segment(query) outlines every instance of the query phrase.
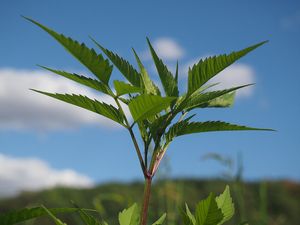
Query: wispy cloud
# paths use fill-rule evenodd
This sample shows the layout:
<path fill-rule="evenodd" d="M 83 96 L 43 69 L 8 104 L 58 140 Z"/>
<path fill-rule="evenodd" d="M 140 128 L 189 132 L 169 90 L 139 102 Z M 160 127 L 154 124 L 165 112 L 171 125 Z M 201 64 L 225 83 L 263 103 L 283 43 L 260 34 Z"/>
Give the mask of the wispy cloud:
<path fill-rule="evenodd" d="M 296 30 L 300 28 L 300 10 L 299 10 L 294 13 L 282 19 L 281 18 L 280 25 L 281 27 L 286 30 Z"/>
<path fill-rule="evenodd" d="M 167 37 L 162 37 L 153 41 L 152 45 L 159 57 L 163 59 L 164 60 L 175 60 L 180 59 L 185 55 L 185 51 L 184 48 L 179 45 L 174 39 Z M 143 59 L 147 60 L 151 59 L 151 55 L 149 51 L 150 50 L 147 50 L 142 53 Z"/>
<path fill-rule="evenodd" d="M 30 91 L 29 88 L 32 88 L 45 91 L 61 93 L 72 93 L 85 95 L 114 105 L 113 99 L 108 96 L 96 94 L 96 93 L 87 88 L 82 87 L 74 82 L 58 76 L 48 74 L 47 72 L 36 70 L 26 70 L 4 69 L 0 69 L 0 129 L 8 129 L 17 130 L 28 129 L 32 130 L 45 131 L 61 129 L 68 129 L 83 125 L 97 124 L 109 127 L 118 127 L 113 122 L 101 116 L 75 106 L 70 105 L 40 94 Z"/>
<path fill-rule="evenodd" d="M 0 155 L 0 196 L 12 196 L 17 194 L 24 190 L 33 191 L 59 186 L 86 188 L 92 187 L 94 184 L 92 180 L 88 177 L 84 175 L 80 174 L 75 171 L 70 169 L 58 170 L 50 167 L 45 161 L 35 158 L 17 158 L 1 154 Z"/>

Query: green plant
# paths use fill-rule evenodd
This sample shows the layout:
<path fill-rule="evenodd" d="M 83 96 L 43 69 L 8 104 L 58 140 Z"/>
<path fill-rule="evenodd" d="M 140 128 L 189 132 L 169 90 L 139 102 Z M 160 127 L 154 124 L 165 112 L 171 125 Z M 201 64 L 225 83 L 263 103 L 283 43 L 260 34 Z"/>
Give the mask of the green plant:
<path fill-rule="evenodd" d="M 121 213 L 120 225 L 135 225 L 139 220 L 141 225 L 147 224 L 147 216 L 150 197 L 152 180 L 170 144 L 176 137 L 196 133 L 216 131 L 253 130 L 270 130 L 237 125 L 219 121 L 213 121 L 197 122 L 192 120 L 195 114 L 190 115 L 194 109 L 212 107 L 227 107 L 233 104 L 234 91 L 252 84 L 248 84 L 217 91 L 210 91 L 211 85 L 206 83 L 220 72 L 245 55 L 265 43 L 265 41 L 236 52 L 207 58 L 198 62 L 188 70 L 188 82 L 186 92 L 180 95 L 178 87 L 178 62 L 174 76 L 156 53 L 147 37 L 147 42 L 163 88 L 162 90 L 151 80 L 146 69 L 134 49 L 132 49 L 139 68 L 139 72 L 127 61 L 111 51 L 107 49 L 91 38 L 94 43 L 106 55 L 108 60 L 85 45 L 56 32 L 33 20 L 25 17 L 29 21 L 37 25 L 53 37 L 72 55 L 91 71 L 95 79 L 76 74 L 41 66 L 42 68 L 89 87 L 109 96 L 115 101 L 115 106 L 80 95 L 51 93 L 38 90 L 34 91 L 86 109 L 103 116 L 117 123 L 128 130 L 138 157 L 145 181 L 145 186 L 140 219 L 137 219 L 137 210 L 135 205 Z M 229 205 L 229 189 L 227 188 L 221 197 L 215 198 L 212 194 L 197 206 L 195 218 L 186 208 L 185 224 L 221 224 L 229 217 L 226 210 Z M 110 85 L 110 80 L 113 68 L 111 62 L 120 70 L 126 81 L 113 80 L 114 89 Z M 125 113 L 124 107 L 128 107 L 133 120 L 132 123 Z M 139 131 L 143 149 L 136 136 L 136 131 Z M 80 215 L 87 219 L 85 211 L 80 210 Z M 155 224 L 160 224 L 163 219 L 159 219 Z M 223 212 L 222 203 L 226 204 Z M 230 215 L 233 213 L 230 206 Z M 53 213 L 47 211 L 52 217 Z M 61 224 L 57 219 L 56 224 Z"/>

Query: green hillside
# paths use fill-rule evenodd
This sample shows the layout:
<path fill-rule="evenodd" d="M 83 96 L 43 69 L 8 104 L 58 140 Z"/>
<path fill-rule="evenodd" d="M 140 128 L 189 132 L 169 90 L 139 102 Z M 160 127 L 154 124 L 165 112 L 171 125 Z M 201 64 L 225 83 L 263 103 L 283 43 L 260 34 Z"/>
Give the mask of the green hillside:
<path fill-rule="evenodd" d="M 5 212 L 16 209 L 43 204 L 48 207 L 58 207 L 71 206 L 70 199 L 83 208 L 96 208 L 100 213 L 101 217 L 105 219 L 109 224 L 117 224 L 116 220 L 118 212 L 134 202 L 140 203 L 143 190 L 143 183 L 135 182 L 130 183 L 111 183 L 100 185 L 92 189 L 85 189 L 57 188 L 34 193 L 29 192 L 23 193 L 19 196 L 14 198 L 0 200 L 0 212 Z M 239 224 L 241 217 L 245 218 L 251 224 L 270 224 L 277 225 L 284 224 L 295 225 L 299 224 L 300 218 L 299 210 L 300 208 L 300 184 L 288 181 L 270 181 L 262 183 L 249 183 L 238 186 L 235 184 L 230 184 L 232 193 L 235 199 L 236 210 L 237 212 L 234 219 L 229 224 Z M 203 180 L 181 179 L 179 180 L 173 180 L 156 182 L 153 188 L 153 191 L 150 208 L 150 221 L 152 221 L 160 216 L 165 210 L 169 213 L 165 225 L 182 224 L 178 212 L 185 202 L 193 209 L 196 203 L 201 199 L 208 195 L 210 191 L 217 193 L 221 193 L 228 182 L 220 180 Z M 60 217 L 70 225 L 81 224 L 76 214 L 68 214 Z M 34 225 L 39 224 L 46 225 L 54 224 L 48 218 L 43 218 L 38 220 L 27 222 L 26 225 Z"/>

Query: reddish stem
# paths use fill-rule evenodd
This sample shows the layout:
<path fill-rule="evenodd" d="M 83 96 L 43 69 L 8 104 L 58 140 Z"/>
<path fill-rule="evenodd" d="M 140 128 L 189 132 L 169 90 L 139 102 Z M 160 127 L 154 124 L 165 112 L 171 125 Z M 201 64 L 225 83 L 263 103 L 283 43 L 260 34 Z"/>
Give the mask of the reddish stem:
<path fill-rule="evenodd" d="M 141 225 L 145 225 L 147 224 L 148 208 L 150 199 L 151 191 L 151 187 L 152 177 L 150 176 L 146 176 L 145 180 L 144 193 L 143 203 L 142 207 L 141 216 Z"/>

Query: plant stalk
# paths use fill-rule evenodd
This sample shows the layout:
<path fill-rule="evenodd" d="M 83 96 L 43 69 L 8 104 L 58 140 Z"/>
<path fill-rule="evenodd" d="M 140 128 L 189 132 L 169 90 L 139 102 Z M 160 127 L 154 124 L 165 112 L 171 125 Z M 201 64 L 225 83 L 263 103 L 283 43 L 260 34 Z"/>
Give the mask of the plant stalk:
<path fill-rule="evenodd" d="M 145 179 L 144 193 L 143 200 L 141 215 L 141 220 L 140 225 L 146 225 L 147 223 L 148 212 L 148 208 L 150 200 L 151 190 L 152 177 L 151 176 L 147 176 Z"/>

